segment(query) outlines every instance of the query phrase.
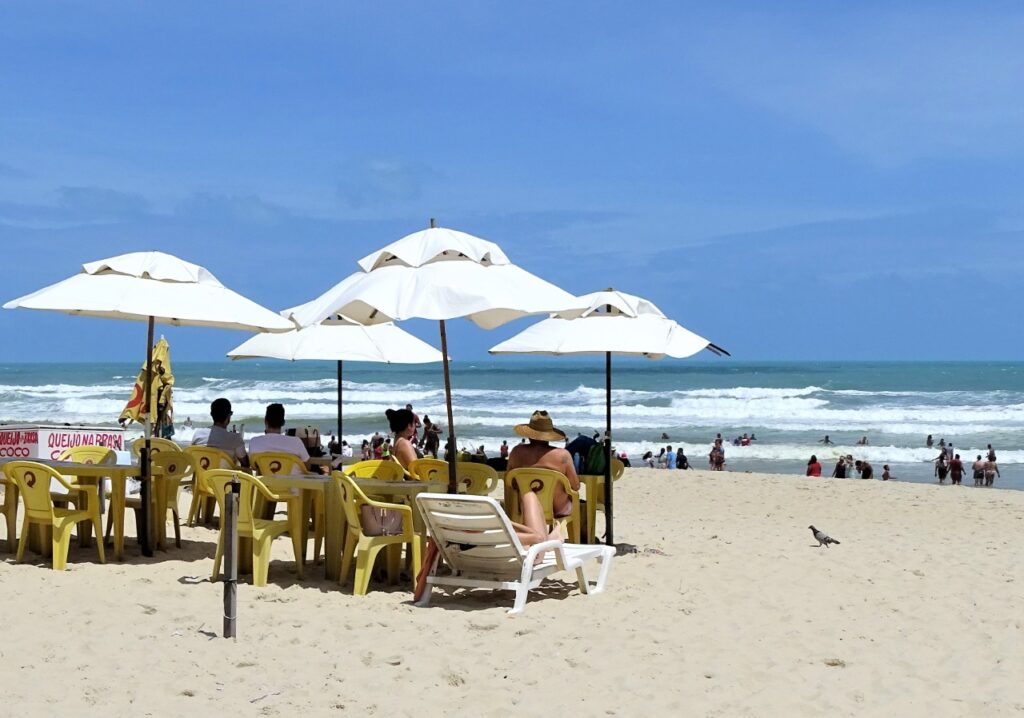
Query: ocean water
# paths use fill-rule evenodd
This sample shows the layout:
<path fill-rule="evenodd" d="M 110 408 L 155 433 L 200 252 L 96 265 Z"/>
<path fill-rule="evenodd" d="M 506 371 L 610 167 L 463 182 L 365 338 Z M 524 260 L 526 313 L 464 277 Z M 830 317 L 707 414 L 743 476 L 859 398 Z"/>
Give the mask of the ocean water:
<path fill-rule="evenodd" d="M 757 442 L 747 447 L 726 447 L 729 469 L 802 473 L 811 453 L 816 454 L 829 474 L 837 455 L 849 453 L 872 462 L 878 475 L 886 462 L 898 479 L 934 482 L 932 462 L 939 450 L 925 448 L 925 435 L 952 442 L 967 464 L 990 443 L 996 448 L 1002 475 L 996 486 L 1024 489 L 1024 363 L 799 362 L 661 361 L 615 359 L 613 393 L 613 433 L 615 445 L 636 460 L 647 449 L 682 445 L 694 465 L 704 466 L 711 440 L 719 433 L 728 440 L 747 432 L 757 435 Z M 453 363 L 452 370 L 457 435 L 461 446 L 484 446 L 493 453 L 502 440 L 516 441 L 511 425 L 527 421 L 533 409 L 546 409 L 570 436 L 604 429 L 604 377 L 602 360 L 519 358 Z M 325 437 L 333 433 L 336 420 L 336 366 L 321 362 L 225 361 L 209 363 L 175 362 L 175 413 L 180 441 L 191 435 L 179 425 L 189 416 L 198 427 L 207 423 L 210 400 L 224 395 L 233 402 L 235 424 L 249 436 L 261 431 L 265 404 L 276 401 L 286 405 L 289 426 L 316 424 Z M 113 425 L 128 396 L 138 364 L 0 364 L 0 421 Z M 441 366 L 346 364 L 344 387 L 344 439 L 357 443 L 377 430 L 385 431 L 384 410 L 412 403 L 417 413 L 445 423 Z M 827 433 L 836 444 L 827 448 L 817 442 Z M 864 435 L 869 446 L 854 445 Z"/>

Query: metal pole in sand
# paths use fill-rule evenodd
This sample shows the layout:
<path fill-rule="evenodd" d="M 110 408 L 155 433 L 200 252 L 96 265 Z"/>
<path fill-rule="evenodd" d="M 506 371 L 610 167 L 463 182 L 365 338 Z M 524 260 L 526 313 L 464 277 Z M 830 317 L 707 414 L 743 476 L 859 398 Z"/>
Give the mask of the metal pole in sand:
<path fill-rule="evenodd" d="M 223 601 L 224 607 L 223 638 L 237 638 L 237 586 L 238 564 L 238 529 L 237 524 L 240 493 L 240 483 L 235 476 L 225 492 L 225 501 L 224 520 L 225 524 L 224 551 L 224 584 Z"/>

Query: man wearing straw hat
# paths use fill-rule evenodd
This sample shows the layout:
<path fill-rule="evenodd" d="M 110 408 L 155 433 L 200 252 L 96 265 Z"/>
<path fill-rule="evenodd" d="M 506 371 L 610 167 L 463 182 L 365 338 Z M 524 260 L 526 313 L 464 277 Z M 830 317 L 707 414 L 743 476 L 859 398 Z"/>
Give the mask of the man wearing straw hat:
<path fill-rule="evenodd" d="M 514 430 L 516 434 L 529 440 L 514 447 L 509 455 L 507 471 L 519 468 L 540 468 L 553 470 L 565 475 L 574 490 L 579 490 L 579 480 L 570 455 L 566 449 L 551 446 L 549 442 L 566 442 L 566 434 L 555 427 L 547 411 L 534 411 L 528 424 L 515 425 Z M 540 515 L 540 525 L 544 526 L 543 514 L 539 501 L 532 491 L 522 497 L 524 519 L 530 529 L 536 531 L 536 519 L 531 520 L 531 516 L 535 510 Z M 570 516 L 572 509 L 571 500 L 561 485 L 556 485 L 553 500 L 555 517 Z"/>

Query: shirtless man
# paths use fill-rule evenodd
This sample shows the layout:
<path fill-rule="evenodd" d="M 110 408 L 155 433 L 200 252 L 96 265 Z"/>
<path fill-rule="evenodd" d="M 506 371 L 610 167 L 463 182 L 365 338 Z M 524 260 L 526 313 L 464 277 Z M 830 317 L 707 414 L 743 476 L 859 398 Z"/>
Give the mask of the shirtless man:
<path fill-rule="evenodd" d="M 961 485 L 964 471 L 964 468 L 959 454 L 955 454 L 953 459 L 949 463 L 949 469 L 952 485 Z"/>
<path fill-rule="evenodd" d="M 567 439 L 565 433 L 554 427 L 551 419 L 546 411 L 535 411 L 527 424 L 515 425 L 514 432 L 530 441 L 515 446 L 509 454 L 507 472 L 519 468 L 540 468 L 554 470 L 564 475 L 573 489 L 578 491 L 580 483 L 570 454 L 563 448 L 551 446 L 549 442 L 563 442 Z M 525 547 L 552 538 L 562 539 L 557 523 L 552 532 L 548 533 L 539 499 L 533 491 L 521 496 L 524 524 L 512 523 Z M 561 485 L 556 485 L 553 498 L 553 509 L 556 517 L 568 516 L 572 510 L 572 502 Z"/>

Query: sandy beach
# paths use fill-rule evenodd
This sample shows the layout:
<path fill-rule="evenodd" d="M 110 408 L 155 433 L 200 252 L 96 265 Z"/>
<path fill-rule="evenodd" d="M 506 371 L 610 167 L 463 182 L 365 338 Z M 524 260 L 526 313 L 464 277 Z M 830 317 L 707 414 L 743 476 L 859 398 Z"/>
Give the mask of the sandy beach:
<path fill-rule="evenodd" d="M 296 583 L 286 540 L 278 540 L 268 588 L 239 587 L 239 640 L 221 640 L 222 586 L 208 581 L 216 534 L 206 528 L 183 529 L 184 546 L 144 560 L 132 543 L 125 563 L 97 564 L 95 550 L 73 547 L 67 572 L 47 571 L 33 554 L 23 566 L 4 553 L 0 584 L 8 608 L 0 688 L 6 708 L 16 714 L 137 715 L 294 715 L 629 715 L 768 716 L 1020 715 L 1024 710 L 1024 548 L 1024 492 L 737 473 L 677 472 L 631 469 L 617 485 L 617 540 L 638 550 L 616 558 L 606 594 L 587 598 L 572 583 L 553 584 L 518 617 L 507 617 L 512 594 L 436 595 L 430 609 L 414 608 L 407 588 L 373 584 L 367 597 L 354 597 L 310 567 L 306 581 Z M 807 525 L 813 523 L 843 543 L 817 549 Z"/>

